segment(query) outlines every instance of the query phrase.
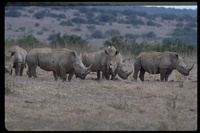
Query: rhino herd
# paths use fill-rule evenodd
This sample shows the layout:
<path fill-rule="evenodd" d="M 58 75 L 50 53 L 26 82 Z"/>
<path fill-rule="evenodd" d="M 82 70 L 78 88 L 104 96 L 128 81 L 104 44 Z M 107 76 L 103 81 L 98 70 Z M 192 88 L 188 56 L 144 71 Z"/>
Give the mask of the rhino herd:
<path fill-rule="evenodd" d="M 123 79 L 127 79 L 130 74 L 131 76 L 132 70 L 128 71 L 126 69 L 124 62 L 125 61 L 119 51 L 113 46 L 108 46 L 98 51 L 89 53 L 87 52 L 83 53 L 79 53 L 73 50 L 68 49 L 64 48 L 55 49 L 47 48 L 34 48 L 27 53 L 24 49 L 18 46 L 12 46 L 5 54 L 5 61 L 8 61 L 7 66 L 5 63 L 5 71 L 12 75 L 12 69 L 15 68 L 15 75 L 22 76 L 24 68 L 28 67 L 27 74 L 30 79 L 32 77 L 37 78 L 36 69 L 38 66 L 42 69 L 48 71 L 52 71 L 55 81 L 59 78 L 63 81 L 71 81 L 73 75 L 83 80 L 85 79 L 87 75 L 91 72 L 96 72 L 97 76 L 96 80 L 99 80 L 100 78 L 110 80 L 108 79 L 114 80 L 116 75 Z M 138 73 L 139 72 L 139 77 L 141 81 L 145 81 L 144 80 L 145 71 L 151 74 L 160 74 L 160 81 L 168 81 L 168 78 L 172 71 L 175 69 L 183 75 L 188 76 L 194 65 L 187 67 L 180 56 L 175 52 L 171 52 L 167 51 L 163 52 L 149 51 L 151 52 L 143 52 L 138 55 L 135 59 L 134 64 L 134 68 L 133 79 L 137 81 Z"/>

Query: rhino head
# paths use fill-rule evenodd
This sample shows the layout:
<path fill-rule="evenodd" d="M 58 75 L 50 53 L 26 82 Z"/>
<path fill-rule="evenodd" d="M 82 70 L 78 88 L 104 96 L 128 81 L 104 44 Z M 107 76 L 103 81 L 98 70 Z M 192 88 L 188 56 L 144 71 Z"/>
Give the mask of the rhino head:
<path fill-rule="evenodd" d="M 178 58 L 176 67 L 177 71 L 181 73 L 182 75 L 187 76 L 188 76 L 191 70 L 193 69 L 194 65 L 194 64 L 190 67 L 186 66 L 184 62 L 183 63 L 183 58 L 177 55 L 176 54 L 177 58 Z"/>
<path fill-rule="evenodd" d="M 116 58 L 119 53 L 119 51 L 118 51 L 113 47 L 108 47 L 108 49 L 105 49 L 105 53 L 107 57 L 107 70 L 108 74 L 115 75 L 116 74 L 116 70 L 118 65 L 117 64 L 117 59 Z"/>
<path fill-rule="evenodd" d="M 81 52 L 78 56 L 78 54 L 79 53 L 73 52 L 75 57 L 74 62 L 74 63 L 73 67 L 75 72 L 75 76 L 83 80 L 84 80 L 86 76 L 90 73 L 92 66 L 92 64 L 88 67 L 85 66 L 82 61 L 82 56 Z"/>
<path fill-rule="evenodd" d="M 130 72 L 126 71 L 123 65 L 120 65 L 117 69 L 117 74 L 118 74 L 120 78 L 125 79 L 127 79 L 129 75 L 134 71 L 131 70 Z"/>

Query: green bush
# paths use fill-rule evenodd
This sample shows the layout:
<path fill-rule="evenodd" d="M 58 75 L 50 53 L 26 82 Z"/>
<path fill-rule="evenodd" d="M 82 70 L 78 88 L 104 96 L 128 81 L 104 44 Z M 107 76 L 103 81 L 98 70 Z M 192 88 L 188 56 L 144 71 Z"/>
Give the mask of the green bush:
<path fill-rule="evenodd" d="M 5 44 L 6 49 L 7 49 L 12 46 L 17 45 L 27 50 L 28 51 L 33 48 L 38 47 L 44 47 L 44 44 L 40 43 L 33 35 L 28 35 L 24 34 L 24 35 L 14 40 L 15 39 L 6 39 Z"/>
<path fill-rule="evenodd" d="M 35 17 L 37 19 L 43 19 L 45 16 L 44 12 L 38 12 L 34 14 L 33 17 Z"/>
<path fill-rule="evenodd" d="M 35 23 L 35 27 L 38 27 L 40 24 L 39 23 Z"/>
<path fill-rule="evenodd" d="M 9 10 L 11 11 L 6 11 L 5 14 L 6 17 L 18 17 L 22 16 L 21 12 L 16 10 Z"/>
<path fill-rule="evenodd" d="M 156 34 L 155 33 L 151 31 L 152 32 L 149 32 L 145 34 L 141 35 L 144 37 L 149 38 L 156 38 Z"/>
<path fill-rule="evenodd" d="M 110 39 L 106 40 L 103 45 L 106 46 L 113 46 L 122 53 L 124 54 L 128 54 L 130 53 L 136 56 L 140 54 L 141 52 L 148 51 L 168 51 L 175 51 L 175 52 L 191 54 L 195 51 L 195 45 L 190 45 L 185 43 L 180 40 L 176 39 L 167 38 L 163 40 L 162 44 L 158 43 L 149 43 L 143 42 L 139 43 L 134 40 L 136 39 L 128 39 L 121 36 L 115 36 Z"/>
<path fill-rule="evenodd" d="M 78 17 L 74 17 L 76 18 L 72 18 L 71 21 L 75 23 L 84 24 L 86 23 L 86 20 Z"/>
<path fill-rule="evenodd" d="M 52 45 L 50 46 L 54 48 L 61 47 L 77 50 L 79 51 L 82 50 L 87 50 L 88 48 L 88 44 L 87 40 L 82 38 L 82 37 L 75 35 L 68 35 L 66 34 L 62 36 L 61 37 L 60 33 L 56 33 L 58 34 L 53 34 L 52 37 L 50 44 Z"/>
<path fill-rule="evenodd" d="M 185 25 L 181 22 L 178 22 L 176 25 L 176 27 L 183 27 Z"/>
<path fill-rule="evenodd" d="M 99 14 L 96 19 L 100 22 L 105 22 L 103 23 L 109 22 L 113 22 L 117 21 L 116 17 L 111 14 Z"/>
<path fill-rule="evenodd" d="M 66 26 L 73 26 L 73 23 L 69 20 L 65 21 L 61 21 L 59 25 Z"/>
<path fill-rule="evenodd" d="M 112 30 L 107 30 L 105 33 L 106 36 L 112 36 L 110 37 L 115 36 L 119 36 L 120 35 L 120 31 L 119 31 L 115 29 L 110 29 Z"/>
<path fill-rule="evenodd" d="M 87 26 L 87 29 L 91 31 L 93 31 L 97 28 L 96 27 L 92 25 L 88 25 L 90 26 Z"/>
<path fill-rule="evenodd" d="M 96 31 L 93 31 L 91 36 L 94 38 L 98 38 L 99 39 L 104 38 L 104 37 L 103 33 L 99 30 L 94 30 Z"/>

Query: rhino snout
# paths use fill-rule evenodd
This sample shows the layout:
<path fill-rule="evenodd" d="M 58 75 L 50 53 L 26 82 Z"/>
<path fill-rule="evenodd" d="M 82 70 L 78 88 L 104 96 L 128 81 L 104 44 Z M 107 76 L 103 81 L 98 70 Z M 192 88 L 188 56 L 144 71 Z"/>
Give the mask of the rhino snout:
<path fill-rule="evenodd" d="M 78 77 L 83 80 L 85 79 L 86 75 L 85 73 L 79 73 L 81 74 L 76 74 L 76 77 Z"/>

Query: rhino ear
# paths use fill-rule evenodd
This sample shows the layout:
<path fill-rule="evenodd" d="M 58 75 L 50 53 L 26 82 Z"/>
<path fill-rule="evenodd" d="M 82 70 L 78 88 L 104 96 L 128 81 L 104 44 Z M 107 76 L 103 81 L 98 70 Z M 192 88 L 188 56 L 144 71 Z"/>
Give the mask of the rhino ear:
<path fill-rule="evenodd" d="M 11 56 L 13 56 L 15 54 L 15 50 L 14 52 L 11 52 Z"/>
<path fill-rule="evenodd" d="M 107 55 L 108 55 L 110 54 L 106 51 L 108 50 L 104 50 Z"/>
<path fill-rule="evenodd" d="M 179 57 L 177 53 L 175 53 L 175 56 L 178 60 Z"/>
<path fill-rule="evenodd" d="M 117 51 L 116 50 L 115 55 L 118 55 L 119 53 L 119 51 Z"/>
<path fill-rule="evenodd" d="M 73 51 L 72 50 L 72 54 L 76 57 L 78 57 L 79 56 L 77 52 Z"/>

